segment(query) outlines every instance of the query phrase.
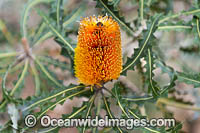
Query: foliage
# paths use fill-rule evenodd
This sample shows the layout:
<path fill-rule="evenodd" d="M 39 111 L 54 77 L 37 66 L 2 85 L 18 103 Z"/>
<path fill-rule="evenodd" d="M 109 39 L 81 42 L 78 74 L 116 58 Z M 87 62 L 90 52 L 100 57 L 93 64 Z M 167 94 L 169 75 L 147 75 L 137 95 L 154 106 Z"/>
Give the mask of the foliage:
<path fill-rule="evenodd" d="M 86 5 L 89 3 L 81 2 L 77 4 L 77 8 L 69 12 L 64 7 L 69 3 L 64 0 L 29 0 L 24 6 L 20 23 L 21 27 L 21 43 L 23 47 L 23 51 L 15 51 L 13 44 L 17 41 L 8 30 L 4 22 L 0 19 L 0 30 L 3 32 L 0 35 L 0 40 L 9 43 L 9 50 L 0 50 L 0 69 L 2 96 L 3 97 L 0 104 L 0 111 L 3 112 L 7 111 L 10 116 L 10 120 L 0 128 L 0 132 L 10 132 L 14 131 L 25 132 L 58 132 L 61 127 L 57 126 L 56 127 L 42 128 L 38 126 L 31 128 L 26 127 L 23 122 L 27 114 L 35 114 L 37 121 L 50 110 L 55 109 L 56 105 L 62 104 L 68 99 L 72 99 L 76 97 L 88 99 L 82 103 L 80 107 L 73 107 L 71 114 L 63 114 L 61 118 L 85 118 L 98 116 L 101 117 L 100 112 L 102 110 L 106 111 L 109 118 L 116 118 L 111 107 L 113 104 L 112 97 L 121 112 L 120 118 L 132 118 L 141 119 L 150 117 L 143 114 L 140 109 L 147 103 L 154 103 L 175 106 L 182 108 L 197 110 L 200 111 L 199 107 L 192 107 L 187 103 L 183 103 L 183 101 L 177 101 L 168 97 L 168 94 L 175 90 L 176 85 L 181 82 L 192 85 L 195 88 L 200 87 L 200 74 L 187 68 L 193 72 L 183 71 L 178 71 L 174 68 L 167 65 L 165 58 L 159 52 L 160 43 L 159 38 L 155 34 L 163 31 L 168 32 L 175 31 L 173 32 L 183 31 L 188 36 L 193 36 L 192 44 L 186 47 L 178 49 L 184 54 L 199 57 L 200 47 L 199 43 L 200 35 L 199 19 L 200 15 L 199 3 L 195 1 L 188 11 L 183 11 L 176 13 L 173 12 L 173 0 L 165 0 L 166 8 L 160 7 L 158 0 L 142 0 L 138 1 L 132 0 L 131 5 L 138 5 L 138 16 L 128 23 L 125 16 L 120 9 L 120 0 L 95 0 L 97 10 L 98 14 L 109 15 L 118 22 L 122 29 L 127 33 L 129 38 L 138 42 L 138 47 L 134 49 L 134 53 L 129 57 L 123 55 L 125 60 L 123 65 L 122 76 L 127 76 L 129 72 L 136 71 L 144 78 L 142 91 L 144 95 L 133 91 L 119 80 L 115 81 L 113 89 L 107 89 L 104 85 L 100 88 L 94 87 L 93 92 L 90 86 L 80 84 L 76 85 L 72 84 L 68 86 L 64 85 L 64 80 L 59 78 L 59 75 L 53 70 L 59 69 L 63 72 L 68 71 L 74 77 L 74 68 L 73 64 L 74 56 L 74 50 L 77 42 L 70 35 L 72 34 L 77 36 L 78 29 L 75 23 L 88 10 Z M 51 37 L 61 48 L 59 55 L 70 61 L 67 62 L 56 59 L 44 51 L 39 55 L 36 50 L 40 49 L 42 43 Z M 175 133 L 181 130 L 182 124 L 177 122 L 176 127 L 134 127 L 130 130 L 140 130 L 143 132 L 151 132 L 158 133 L 171 132 Z M 24 99 L 20 97 L 26 84 L 26 77 L 31 76 L 34 81 L 35 95 Z M 109 128 L 105 127 L 101 129 L 84 126 L 78 128 L 80 132 L 84 132 L 88 131 L 95 132 L 109 132 L 113 130 L 117 132 L 130 132 L 126 128 L 118 127 Z M 28 20 L 32 9 L 41 17 L 40 23 L 33 29 L 28 29 Z M 160 69 L 169 76 L 169 83 L 163 87 L 155 78 L 156 74 L 154 73 L 156 69 Z M 9 77 L 15 74 L 16 72 L 18 76 L 12 84 L 12 88 L 9 88 L 7 84 Z M 187 21 L 182 20 L 181 16 L 194 16 Z M 37 5 L 41 4 L 49 8 L 45 11 Z M 22 112 L 22 117 L 19 118 L 19 112 Z M 135 32 L 139 32 L 139 35 L 135 35 Z M 51 69 L 52 65 L 55 69 Z"/>

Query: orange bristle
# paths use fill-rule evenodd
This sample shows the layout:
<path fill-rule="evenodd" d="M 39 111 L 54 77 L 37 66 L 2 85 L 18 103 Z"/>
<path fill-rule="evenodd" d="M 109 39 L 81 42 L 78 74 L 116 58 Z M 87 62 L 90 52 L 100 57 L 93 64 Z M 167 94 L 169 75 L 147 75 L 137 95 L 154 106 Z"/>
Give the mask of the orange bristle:
<path fill-rule="evenodd" d="M 76 48 L 75 49 L 75 76 L 79 79 L 80 83 L 82 83 L 86 85 L 99 85 L 104 82 L 106 82 L 113 79 L 117 79 L 119 76 L 122 70 L 122 56 L 121 45 L 120 28 L 117 22 L 112 19 L 111 17 L 105 16 L 106 17 L 98 16 L 98 19 L 94 16 L 89 18 L 85 18 L 80 22 L 80 26 L 78 34 L 78 43 Z"/>

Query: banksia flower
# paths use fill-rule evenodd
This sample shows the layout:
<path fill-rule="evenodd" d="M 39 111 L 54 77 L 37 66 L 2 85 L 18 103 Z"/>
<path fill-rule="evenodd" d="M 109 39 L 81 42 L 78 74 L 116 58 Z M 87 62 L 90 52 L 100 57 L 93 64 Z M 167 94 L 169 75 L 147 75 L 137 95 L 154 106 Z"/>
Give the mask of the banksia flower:
<path fill-rule="evenodd" d="M 119 76 L 122 70 L 122 56 L 121 45 L 120 28 L 117 22 L 112 19 L 112 17 L 104 16 L 106 17 L 98 16 L 98 19 L 94 16 L 89 18 L 85 18 L 80 22 L 80 26 L 78 34 L 78 43 L 76 48 L 75 49 L 75 61 L 74 59 L 75 67 L 75 75 L 79 80 L 82 83 L 86 85 L 100 85 L 105 82 L 113 79 L 117 79 Z"/>

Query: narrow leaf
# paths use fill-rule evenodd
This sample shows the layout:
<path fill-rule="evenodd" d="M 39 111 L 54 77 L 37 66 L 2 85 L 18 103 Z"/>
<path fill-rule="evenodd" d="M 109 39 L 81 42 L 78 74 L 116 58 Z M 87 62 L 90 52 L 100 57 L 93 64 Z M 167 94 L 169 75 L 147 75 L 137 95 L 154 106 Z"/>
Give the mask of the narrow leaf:
<path fill-rule="evenodd" d="M 125 75 L 126 75 L 126 71 L 132 68 L 133 70 L 133 67 L 137 64 L 140 59 L 141 58 L 143 57 L 146 50 L 147 49 L 150 42 L 151 39 L 152 41 L 153 35 L 153 34 L 155 31 L 157 27 L 157 23 L 160 15 L 156 15 L 151 24 L 148 25 L 147 29 L 148 30 L 144 32 L 144 36 L 143 38 L 145 39 L 140 40 L 139 43 L 139 48 L 135 49 L 134 48 L 134 53 L 130 59 L 128 56 L 127 60 L 128 61 L 124 64 L 122 74 Z"/>
<path fill-rule="evenodd" d="M 133 34 L 133 29 L 131 28 L 129 23 L 126 23 L 124 17 L 123 17 L 119 15 L 119 11 L 114 8 L 114 5 L 108 3 L 108 0 L 96 0 L 97 2 L 97 3 L 96 7 L 100 8 L 103 7 L 105 9 L 106 13 L 109 13 L 127 32 L 128 33 L 133 36 L 134 32 Z"/>
<path fill-rule="evenodd" d="M 48 100 L 55 98 L 67 92 L 82 88 L 83 87 L 85 86 L 79 86 L 71 85 L 68 87 L 60 89 L 56 89 L 49 93 L 50 94 L 45 94 L 39 97 L 34 97 L 29 100 L 27 100 L 24 104 L 22 108 L 22 111 L 26 111 L 30 109 L 31 109 L 37 105 L 42 104 L 44 102 L 48 102 Z"/>
<path fill-rule="evenodd" d="M 148 83 L 148 88 L 150 92 L 152 92 L 154 96 L 158 96 L 159 94 L 160 88 L 156 82 L 156 81 L 153 80 L 153 75 L 154 77 L 153 70 L 155 69 L 154 66 L 153 67 L 155 57 L 153 57 L 151 49 L 149 48 L 147 51 L 147 55 L 145 59 L 146 59 L 146 64 L 145 66 L 147 70 L 146 69 L 146 74 L 148 75 L 147 79 Z"/>
<path fill-rule="evenodd" d="M 30 0 L 32 1 L 29 0 L 29 2 L 27 2 L 26 6 L 23 7 L 25 7 L 22 14 L 21 21 L 22 32 L 21 32 L 24 37 L 27 38 L 27 29 L 26 24 L 27 26 L 27 21 L 29 14 L 28 14 L 30 9 L 34 6 L 40 3 L 49 3 L 55 0 Z"/>
<path fill-rule="evenodd" d="M 185 83 L 194 85 L 194 87 L 200 87 L 200 74 L 188 74 L 181 72 L 177 72 L 178 80 L 182 82 L 186 82 Z"/>
<path fill-rule="evenodd" d="M 60 35 L 60 31 L 57 29 L 56 28 L 52 23 L 53 23 L 53 20 L 52 20 L 45 15 L 42 11 L 38 10 L 37 10 L 39 15 L 43 18 L 45 22 L 51 30 L 53 34 L 59 38 L 61 40 L 62 40 L 65 45 L 68 46 L 70 50 L 74 52 L 74 50 L 72 46 L 66 41 L 64 36 L 61 34 Z"/>
<path fill-rule="evenodd" d="M 56 85 L 59 87 L 63 88 L 63 85 L 59 83 L 56 79 L 56 78 L 53 77 L 44 66 L 38 59 L 35 59 L 36 63 L 38 64 L 41 69 L 41 70 L 48 78 L 50 80 Z"/>

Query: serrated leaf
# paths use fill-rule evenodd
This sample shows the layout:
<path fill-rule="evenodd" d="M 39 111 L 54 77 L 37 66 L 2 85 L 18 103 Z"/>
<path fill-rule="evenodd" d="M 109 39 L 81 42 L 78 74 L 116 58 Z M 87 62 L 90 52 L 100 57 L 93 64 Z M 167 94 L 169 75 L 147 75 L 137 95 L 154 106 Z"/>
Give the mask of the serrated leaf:
<path fill-rule="evenodd" d="M 79 95 L 88 91 L 90 89 L 85 89 L 81 90 L 77 90 L 73 92 L 67 93 L 66 92 L 64 96 L 57 97 L 55 101 L 51 102 L 49 100 L 48 106 L 47 106 L 43 108 L 41 108 L 41 111 L 37 113 L 38 115 L 37 114 L 37 119 L 41 118 L 46 112 L 55 108 L 57 106 L 55 105 L 62 104 L 66 101 L 66 100 L 78 95 Z"/>
<path fill-rule="evenodd" d="M 109 3 L 108 0 L 94 0 L 98 2 L 97 3 L 96 7 L 101 8 L 103 7 L 105 9 L 106 13 L 109 13 L 122 27 L 126 30 L 124 31 L 128 31 L 126 32 L 130 34 L 129 35 L 133 36 L 134 32 L 133 34 L 133 29 L 131 28 L 129 23 L 125 22 L 125 21 L 124 17 L 120 16 L 119 11 L 115 9 L 117 8 L 114 6 L 115 2 L 113 3 Z"/>
<path fill-rule="evenodd" d="M 73 110 L 71 114 L 68 114 L 62 115 L 62 119 L 70 119 L 79 118 L 79 119 L 83 117 L 86 119 L 88 116 L 91 110 L 91 108 L 93 105 L 94 100 L 95 96 L 96 95 L 92 95 L 88 101 L 87 102 L 83 102 L 82 106 L 80 107 L 73 107 Z M 56 103 L 50 106 L 49 107 L 51 108 L 56 105 L 60 103 L 61 102 L 62 102 L 71 97 L 73 97 L 77 95 L 81 94 L 90 90 L 91 89 L 85 89 L 81 91 L 79 91 L 76 93 L 74 93 L 68 96 L 67 98 L 65 95 L 63 99 L 62 97 L 60 101 L 58 100 L 57 102 L 53 102 Z M 54 127 L 56 128 L 52 128 L 51 131 L 54 131 L 59 129 L 62 127 Z M 83 131 L 81 132 L 85 132 L 85 125 L 84 128 L 82 128 Z M 38 118 L 42 117 L 40 116 L 44 114 L 42 114 L 41 113 L 38 117 Z M 48 107 L 47 109 L 49 109 Z M 46 113 L 46 110 L 45 111 Z M 84 115 L 85 114 L 87 115 Z"/>
<path fill-rule="evenodd" d="M 167 14 L 169 15 L 164 16 L 159 20 L 158 24 L 164 23 L 164 22 L 169 20 L 172 19 L 176 18 L 182 15 L 188 15 L 195 14 L 199 14 L 200 13 L 200 9 L 196 8 L 191 8 L 190 10 L 186 11 L 182 11 L 175 14 L 171 13 L 171 12 Z"/>
<path fill-rule="evenodd" d="M 194 87 L 200 87 L 200 74 L 199 73 L 197 74 L 192 74 L 180 72 L 177 72 L 178 79 L 180 82 L 184 82 L 185 83 L 194 85 Z"/>
<path fill-rule="evenodd" d="M 165 86 L 161 89 L 160 94 L 160 95 L 165 97 L 168 96 L 164 94 L 168 94 L 168 91 L 172 89 L 176 85 L 175 82 L 177 80 L 177 76 L 173 68 L 169 66 L 166 65 L 165 62 L 157 58 L 159 57 L 155 55 L 156 56 L 155 63 L 157 67 L 161 68 L 161 70 L 163 73 L 167 73 L 169 75 L 170 81 L 168 84 L 168 85 Z"/>
<path fill-rule="evenodd" d="M 182 127 L 182 123 L 178 123 L 177 125 L 176 123 L 176 126 L 171 128 L 166 131 L 170 132 L 169 131 L 172 133 L 178 133 L 178 131 L 180 131 Z"/>
<path fill-rule="evenodd" d="M 161 69 L 163 73 L 167 73 L 172 80 L 172 76 L 173 77 L 175 73 L 173 68 L 169 66 L 167 66 L 167 64 L 163 61 L 159 59 L 158 58 L 157 56 L 155 62 L 156 60 L 156 66 L 161 68 Z"/>
<path fill-rule="evenodd" d="M 55 59 L 49 56 L 39 56 L 37 57 L 40 61 L 45 62 L 46 62 L 46 63 L 54 65 L 54 66 L 62 69 L 63 70 L 70 70 L 69 66 L 70 65 L 65 62 L 60 61 L 57 59 Z"/>
<path fill-rule="evenodd" d="M 141 96 L 134 95 L 127 97 L 123 97 L 124 100 L 125 98 L 125 100 L 139 104 L 141 104 L 145 102 L 155 102 L 156 98 L 155 98 L 152 96 L 147 95 Z"/>
<path fill-rule="evenodd" d="M 159 94 L 160 88 L 155 80 L 153 80 L 153 76 L 154 76 L 153 70 L 155 69 L 153 65 L 154 64 L 155 56 L 154 58 L 151 50 L 150 48 L 148 49 L 147 50 L 147 56 L 145 57 L 146 63 L 145 67 L 146 67 L 147 70 L 146 71 L 147 78 L 148 84 L 148 91 L 151 92 L 152 92 L 153 96 L 158 96 Z"/>
<path fill-rule="evenodd" d="M 192 110 L 196 111 L 200 111 L 200 108 L 196 106 L 191 105 L 191 103 L 184 103 L 184 101 L 178 101 L 172 98 L 159 98 L 157 102 L 157 104 L 166 104 L 166 105 L 175 107 L 183 109 Z"/>
<path fill-rule="evenodd" d="M 46 27 L 46 26 L 45 22 L 41 22 L 38 26 L 36 30 L 35 31 L 34 38 L 33 36 L 31 46 L 36 45 L 37 45 L 43 41 L 38 41 L 41 40 L 39 39 L 44 40 L 40 38 L 44 38 L 45 36 L 45 38 L 49 36 L 45 35 L 47 34 Z M 50 31 L 49 33 L 51 33 Z M 52 33 L 51 35 L 53 35 Z"/>
<path fill-rule="evenodd" d="M 114 116 L 111 111 L 110 108 L 110 104 L 109 106 L 108 101 L 106 97 L 102 94 L 104 103 L 104 106 L 103 106 L 107 112 L 107 113 L 110 119 L 111 117 L 111 119 L 114 118 Z M 113 127 L 113 129 L 120 132 L 121 133 L 125 132 L 121 129 L 121 128 L 117 126 L 118 127 Z"/>
<path fill-rule="evenodd" d="M 6 102 L 10 102 L 8 101 L 14 99 L 12 98 L 15 93 L 15 92 L 20 86 L 23 82 L 27 71 L 28 69 L 29 64 L 29 60 L 26 60 L 25 63 L 22 73 L 20 74 L 18 79 L 16 83 L 10 92 L 8 92 L 4 89 L 6 89 L 5 84 L 7 75 L 9 70 L 12 66 L 13 65 L 9 66 L 7 73 L 5 75 L 2 85 L 2 89 L 4 90 L 3 92 L 4 96 L 4 99 L 1 103 L 0 105 L 0 109 L 1 109 L 8 103 Z M 7 99 L 5 99 L 5 98 L 9 98 Z"/>
<path fill-rule="evenodd" d="M 158 129 L 147 127 L 142 127 L 144 128 L 140 128 L 142 129 L 152 133 L 164 133 L 165 132 L 162 128 L 162 131 L 160 128 Z M 141 119 L 142 117 L 138 115 L 138 114 L 133 111 L 135 110 L 128 109 L 129 115 L 132 116 L 137 119 Z M 147 118 L 146 117 L 146 119 L 147 119 Z M 160 132 L 160 130 L 161 130 L 161 131 Z"/>
<path fill-rule="evenodd" d="M 117 101 L 118 106 L 119 106 L 123 113 L 128 119 L 129 117 L 127 113 L 124 108 L 124 107 L 126 104 L 125 100 L 121 99 L 121 95 L 118 94 L 120 94 L 120 90 L 121 88 L 119 86 L 119 82 L 118 82 L 114 84 L 114 88 L 112 90 L 115 94 L 115 98 Z"/>
<path fill-rule="evenodd" d="M 35 59 L 35 61 L 40 68 L 41 70 L 44 74 L 44 76 L 45 74 L 47 78 L 51 81 L 52 81 L 52 83 L 61 88 L 63 88 L 63 86 L 58 80 L 57 82 L 57 78 L 51 71 L 50 73 L 50 69 L 49 71 L 47 67 L 45 69 L 45 66 L 37 59 Z"/>
<path fill-rule="evenodd" d="M 71 114 L 64 114 L 62 115 L 62 119 L 70 119 L 79 118 L 83 117 L 83 113 L 81 113 L 87 111 L 85 109 L 87 108 L 88 102 L 87 100 L 85 103 L 84 101 L 81 107 L 73 107 L 72 112 Z M 59 127 L 55 127 L 53 128 L 45 129 L 45 132 L 51 132 L 49 131 L 53 132 L 52 131 L 56 132 L 61 128 Z M 38 132 L 44 133 L 44 129 L 39 129 Z"/>
<path fill-rule="evenodd" d="M 173 30 L 178 31 L 185 31 L 186 30 L 191 31 L 193 27 L 191 24 L 191 21 L 187 22 L 187 23 L 182 20 L 181 21 L 173 22 L 167 22 L 159 24 L 158 29 L 158 30 L 167 31 Z"/>
<path fill-rule="evenodd" d="M 56 27 L 55 25 L 54 27 L 53 20 L 50 19 L 52 18 L 47 17 L 44 12 L 43 12 L 38 9 L 37 11 L 39 15 L 43 18 L 44 21 L 48 26 L 51 30 L 53 34 L 59 38 L 70 50 L 74 52 L 74 48 L 68 43 L 70 42 L 67 42 L 65 38 L 61 33 Z"/>
<path fill-rule="evenodd" d="M 1 83 L 2 87 L 3 96 L 6 100 L 9 96 L 9 94 L 7 90 L 6 89 L 6 81 L 8 74 L 10 70 L 16 62 L 16 59 L 13 63 L 8 66 L 5 73 L 3 77 L 2 84 Z"/>
<path fill-rule="evenodd" d="M 2 126 L 0 126 L 0 132 L 3 133 L 13 133 L 14 130 L 17 131 L 19 130 L 13 128 L 11 125 L 12 125 L 12 121 L 10 120 L 7 122 L 5 122 L 7 123 Z"/>
<path fill-rule="evenodd" d="M 120 2 L 120 0 L 111 0 L 113 1 L 108 1 L 109 6 L 110 5 L 113 5 L 114 9 L 118 10 L 118 6 Z"/>
<path fill-rule="evenodd" d="M 63 26 L 62 26 L 64 29 L 70 26 L 70 24 L 72 24 L 76 19 L 77 21 L 77 19 L 83 12 L 85 8 L 84 9 L 85 5 L 83 4 L 82 3 L 81 7 L 78 8 L 73 10 L 72 13 L 66 16 L 63 21 L 64 21 L 63 24 Z M 54 35 L 51 31 L 47 30 L 49 31 L 42 31 L 45 29 L 42 27 L 38 29 L 42 29 L 37 32 L 38 33 L 37 35 L 41 34 L 40 36 L 35 39 L 34 44 L 37 45 L 39 44 L 48 38 L 52 37 Z"/>
<path fill-rule="evenodd" d="M 70 59 L 71 64 L 70 69 L 72 74 L 74 75 L 74 68 L 73 70 L 74 66 L 74 52 L 73 52 L 66 47 L 60 39 L 56 38 L 55 37 L 55 41 L 59 43 L 58 44 L 62 47 L 61 50 L 60 54 Z"/>
<path fill-rule="evenodd" d="M 24 7 L 22 14 L 21 21 L 20 23 L 22 28 L 20 29 L 22 29 L 21 32 L 22 35 L 27 38 L 27 28 L 26 27 L 27 23 L 27 19 L 29 15 L 28 14 L 30 9 L 34 6 L 40 3 L 49 3 L 55 0 L 29 0 L 29 3 L 28 1 L 25 7 L 24 5 L 25 9 Z"/>
<path fill-rule="evenodd" d="M 153 38 L 153 34 L 155 31 L 157 27 L 157 23 L 159 19 L 160 15 L 155 15 L 153 19 L 151 24 L 148 24 L 147 29 L 143 34 L 144 34 L 144 39 L 140 40 L 139 43 L 139 48 L 135 49 L 134 48 L 134 53 L 131 57 L 130 59 L 128 56 L 127 60 L 128 61 L 124 64 L 122 72 L 123 75 L 126 75 L 127 70 L 131 69 L 131 66 L 133 70 L 133 68 L 138 62 L 140 59 L 141 58 L 143 57 L 146 50 L 149 46 L 147 45 L 150 45 L 150 42 Z"/>
<path fill-rule="evenodd" d="M 70 91 L 71 91 L 82 88 L 83 86 L 70 85 L 70 86 L 63 88 L 55 89 L 48 94 L 44 94 L 38 97 L 37 95 L 37 97 L 33 96 L 31 99 L 31 97 L 27 98 L 23 104 L 22 108 L 21 106 L 23 112 L 25 112 L 25 113 L 29 111 L 27 110 L 33 110 L 33 109 L 35 106 L 40 104 L 40 105 L 45 102 L 49 102 L 47 101 L 50 100 L 66 93 Z"/>
<path fill-rule="evenodd" d="M 69 14 L 64 18 L 63 27 L 64 28 L 66 28 L 70 26 L 71 28 L 71 24 L 77 20 L 77 19 L 81 17 L 81 15 L 85 12 L 83 11 L 87 8 L 86 7 L 85 3 L 83 3 L 80 5 L 81 6 L 75 9 Z"/>

